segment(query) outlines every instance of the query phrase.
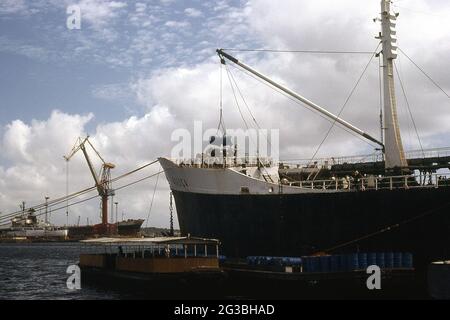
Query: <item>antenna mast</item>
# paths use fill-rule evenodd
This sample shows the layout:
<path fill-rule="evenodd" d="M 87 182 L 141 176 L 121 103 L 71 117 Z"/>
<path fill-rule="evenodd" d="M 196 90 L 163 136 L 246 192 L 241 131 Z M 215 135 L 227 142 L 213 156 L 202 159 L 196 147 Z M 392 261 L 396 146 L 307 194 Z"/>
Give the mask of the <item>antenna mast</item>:
<path fill-rule="evenodd" d="M 384 121 L 385 169 L 404 168 L 408 166 L 405 155 L 402 142 L 398 120 L 396 102 L 394 79 L 394 61 L 397 57 L 397 52 L 396 21 L 398 14 L 391 12 L 391 0 L 381 0 L 381 18 L 382 32 L 378 38 L 382 40 L 383 68 L 384 108 Z"/>

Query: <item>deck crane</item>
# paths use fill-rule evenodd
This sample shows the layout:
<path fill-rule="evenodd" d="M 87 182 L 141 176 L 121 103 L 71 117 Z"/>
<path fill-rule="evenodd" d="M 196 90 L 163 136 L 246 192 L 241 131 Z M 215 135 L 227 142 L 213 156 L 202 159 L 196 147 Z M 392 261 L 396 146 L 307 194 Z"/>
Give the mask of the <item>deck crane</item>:
<path fill-rule="evenodd" d="M 90 171 L 95 181 L 95 185 L 101 198 L 102 218 L 102 225 L 104 233 L 108 233 L 109 230 L 108 225 L 108 197 L 114 195 L 114 191 L 111 185 L 111 179 L 110 170 L 116 167 L 114 164 L 106 162 L 92 144 L 89 139 L 89 135 L 85 138 L 78 138 L 70 153 L 63 158 L 68 162 L 80 149 L 82 151 L 84 156 L 86 160 Z M 86 148 L 89 145 L 95 153 L 102 162 L 102 166 L 99 174 L 98 175 L 88 154 Z"/>

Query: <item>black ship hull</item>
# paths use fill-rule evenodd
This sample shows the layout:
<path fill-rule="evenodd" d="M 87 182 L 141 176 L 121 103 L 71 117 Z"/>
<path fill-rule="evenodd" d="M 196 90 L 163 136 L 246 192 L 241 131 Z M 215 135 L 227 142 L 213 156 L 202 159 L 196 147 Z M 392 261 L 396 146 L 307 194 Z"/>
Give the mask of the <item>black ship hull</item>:
<path fill-rule="evenodd" d="M 400 251 L 413 253 L 416 267 L 422 267 L 428 262 L 450 256 L 450 187 L 430 188 L 324 193 L 258 195 L 221 195 L 174 191 L 181 233 L 205 237 L 213 237 L 221 240 L 223 253 L 229 256 L 240 257 L 251 255 L 300 256 L 324 251 L 333 253 L 363 251 Z"/>

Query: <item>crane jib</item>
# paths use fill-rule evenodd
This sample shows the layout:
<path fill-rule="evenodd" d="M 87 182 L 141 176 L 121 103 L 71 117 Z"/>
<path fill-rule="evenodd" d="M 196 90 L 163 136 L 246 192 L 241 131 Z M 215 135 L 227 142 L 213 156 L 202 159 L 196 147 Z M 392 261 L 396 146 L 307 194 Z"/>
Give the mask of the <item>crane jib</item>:
<path fill-rule="evenodd" d="M 241 62 L 237 59 L 229 54 L 223 51 L 223 49 L 217 49 L 216 51 L 221 59 L 222 63 L 224 58 L 232 62 L 275 87 L 281 90 L 289 95 L 294 98 L 307 105 L 317 111 L 321 113 L 327 117 L 349 129 L 368 140 L 369 140 L 381 146 L 384 153 L 384 144 L 378 140 L 362 130 L 342 119 L 323 108 L 295 92 L 281 85 L 255 70 L 249 66 Z"/>

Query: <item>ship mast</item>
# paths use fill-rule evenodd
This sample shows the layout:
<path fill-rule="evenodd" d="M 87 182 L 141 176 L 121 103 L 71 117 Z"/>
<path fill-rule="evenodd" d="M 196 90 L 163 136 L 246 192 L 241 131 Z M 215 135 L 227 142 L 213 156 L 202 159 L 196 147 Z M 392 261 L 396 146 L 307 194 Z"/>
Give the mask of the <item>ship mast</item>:
<path fill-rule="evenodd" d="M 395 30 L 397 14 L 390 11 L 391 0 L 381 0 L 381 19 L 382 31 L 380 37 L 382 43 L 383 65 L 384 112 L 384 124 L 385 166 L 386 170 L 391 170 L 395 168 L 403 168 L 407 167 L 407 163 L 403 147 L 398 120 L 396 102 L 394 79 L 394 61 L 397 57 L 397 45 L 396 30 Z"/>
<path fill-rule="evenodd" d="M 385 165 L 386 171 L 392 171 L 395 169 L 402 169 L 408 166 L 405 155 L 402 142 L 398 120 L 397 113 L 394 79 L 394 61 L 397 57 L 397 47 L 396 30 L 395 30 L 397 14 L 391 12 L 390 4 L 392 0 L 381 0 L 381 19 L 382 31 L 377 39 L 381 39 L 383 59 L 383 65 L 384 117 L 384 143 L 378 140 L 367 133 L 356 127 L 309 100 L 287 88 L 279 84 L 240 61 L 227 53 L 222 49 L 218 49 L 217 52 L 223 63 L 226 59 L 236 64 L 242 68 L 303 103 L 334 121 L 367 139 L 380 145 L 384 153 Z"/>

